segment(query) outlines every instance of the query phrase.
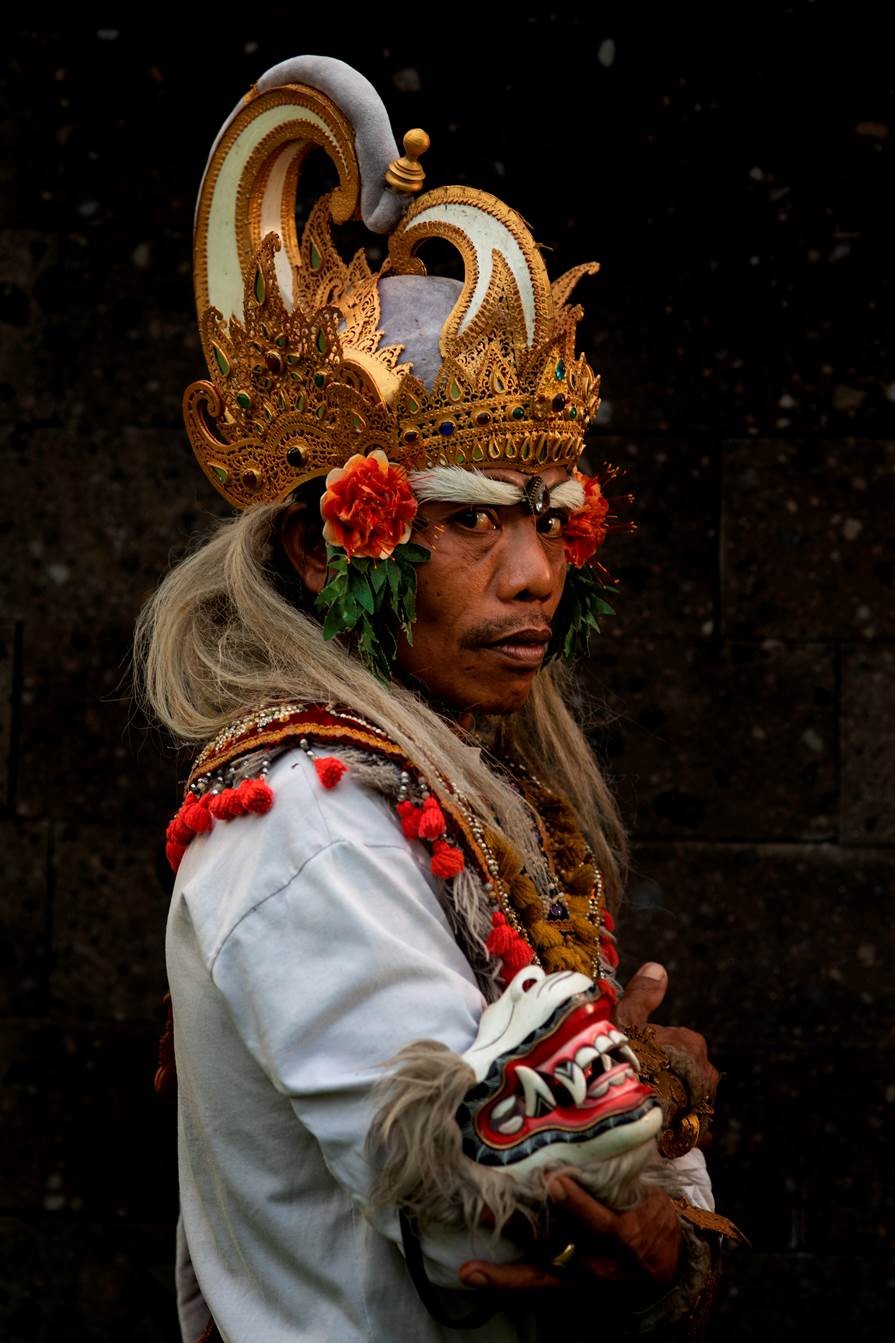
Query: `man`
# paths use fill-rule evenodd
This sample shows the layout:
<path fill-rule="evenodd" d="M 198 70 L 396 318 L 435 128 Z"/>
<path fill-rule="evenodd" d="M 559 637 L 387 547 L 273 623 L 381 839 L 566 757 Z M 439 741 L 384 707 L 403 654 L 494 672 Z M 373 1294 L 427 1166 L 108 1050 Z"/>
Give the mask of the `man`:
<path fill-rule="evenodd" d="M 399 158 L 380 102 L 366 81 L 339 62 L 309 56 L 270 70 L 239 106 L 213 147 L 197 210 L 196 293 L 210 380 L 187 389 L 184 416 L 200 466 L 240 514 L 170 574 L 143 616 L 137 638 L 149 703 L 178 739 L 204 745 L 167 839 L 177 878 L 166 941 L 177 1056 L 181 1198 L 179 1301 L 183 1338 L 273 1343 L 300 1338 L 422 1340 L 462 1336 L 428 1314 L 401 1256 L 397 1210 L 375 1203 L 376 1158 L 367 1143 L 385 1064 L 407 1043 L 432 1038 L 461 1055 L 474 1039 L 481 1012 L 524 965 L 584 973 L 615 998 L 612 917 L 622 886 L 625 840 L 612 799 L 566 702 L 555 656 L 572 653 L 603 608 L 597 553 L 611 524 L 599 483 L 575 471 L 599 383 L 573 347 L 578 311 L 565 303 L 581 268 L 551 285 L 525 223 L 498 200 L 466 188 L 441 188 L 406 206 L 421 184 L 422 132 L 411 133 Z M 564 1176 L 549 1187 L 569 1244 L 560 1256 L 474 1226 L 425 1235 L 426 1276 L 454 1296 L 491 1288 L 488 1342 L 532 1337 L 535 1290 L 618 1279 L 631 1320 L 674 1318 L 691 1311 L 706 1261 L 668 1196 L 656 1189 L 624 1214 L 613 1213 Z M 340 185 L 316 204 L 300 239 L 294 234 L 294 197 L 306 153 L 316 144 L 333 158 Z M 332 244 L 331 226 L 357 214 L 389 238 L 389 263 L 372 276 L 361 253 L 348 266 Z M 464 283 L 427 278 L 415 250 L 433 233 L 455 242 L 466 266 Z M 619 1011 L 641 1027 L 666 990 L 661 967 L 644 966 Z M 716 1079 L 698 1037 L 684 1037 L 690 1100 L 706 1103 Z M 706 1188 L 694 1151 L 689 1175 Z"/>

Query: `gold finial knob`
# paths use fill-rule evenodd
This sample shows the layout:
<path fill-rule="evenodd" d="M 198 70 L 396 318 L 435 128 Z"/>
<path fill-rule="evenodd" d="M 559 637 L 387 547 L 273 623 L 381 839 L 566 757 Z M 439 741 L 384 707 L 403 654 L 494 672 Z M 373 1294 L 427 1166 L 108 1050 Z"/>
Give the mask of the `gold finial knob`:
<path fill-rule="evenodd" d="M 385 183 L 396 191 L 407 194 L 417 194 L 422 188 L 425 177 L 424 170 L 418 161 L 422 154 L 426 152 L 430 145 L 430 138 L 424 130 L 417 128 L 409 131 L 403 136 L 404 155 L 391 162 L 385 174 Z"/>

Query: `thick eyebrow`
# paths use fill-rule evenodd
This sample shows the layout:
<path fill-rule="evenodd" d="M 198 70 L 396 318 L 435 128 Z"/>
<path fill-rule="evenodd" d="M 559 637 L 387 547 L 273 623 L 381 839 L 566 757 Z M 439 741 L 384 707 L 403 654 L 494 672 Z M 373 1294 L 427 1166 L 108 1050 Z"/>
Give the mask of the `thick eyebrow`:
<path fill-rule="evenodd" d="M 410 474 L 409 479 L 412 490 L 420 502 L 439 502 L 501 506 L 514 506 L 524 499 L 524 487 L 490 478 L 478 471 L 455 467 L 438 467 Z M 550 489 L 551 504 L 561 508 L 574 509 L 580 507 L 584 499 L 583 488 L 575 481 L 564 481 Z"/>

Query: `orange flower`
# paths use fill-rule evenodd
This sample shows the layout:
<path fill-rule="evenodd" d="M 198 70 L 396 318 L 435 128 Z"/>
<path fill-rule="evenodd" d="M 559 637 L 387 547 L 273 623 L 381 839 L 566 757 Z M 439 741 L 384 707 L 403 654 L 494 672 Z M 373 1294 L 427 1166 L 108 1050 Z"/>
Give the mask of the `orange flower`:
<path fill-rule="evenodd" d="M 342 468 L 334 468 L 326 477 L 326 490 L 321 500 L 321 514 L 324 520 L 323 536 L 331 545 L 342 547 L 350 558 L 356 555 L 382 559 L 388 558 L 397 546 L 408 541 L 411 534 L 411 523 L 419 507 L 403 468 L 391 464 L 382 450 L 376 449 L 366 457 L 355 453 Z"/>
<path fill-rule="evenodd" d="M 575 471 L 574 477 L 583 488 L 585 493 L 583 506 L 570 514 L 563 531 L 566 560 L 577 568 L 583 567 L 593 556 L 605 540 L 607 533 L 606 517 L 609 509 L 609 503 L 602 494 L 599 479 Z"/>

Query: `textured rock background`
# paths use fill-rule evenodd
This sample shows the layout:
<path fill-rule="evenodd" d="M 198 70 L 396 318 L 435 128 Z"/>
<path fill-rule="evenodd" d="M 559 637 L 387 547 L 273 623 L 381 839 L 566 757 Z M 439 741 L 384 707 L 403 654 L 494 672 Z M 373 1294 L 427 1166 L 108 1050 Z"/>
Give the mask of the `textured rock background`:
<path fill-rule="evenodd" d="M 158 845 L 184 765 L 132 716 L 127 683 L 129 632 L 142 599 L 217 504 L 192 462 L 178 416 L 182 387 L 203 371 L 190 304 L 190 211 L 208 147 L 223 117 L 260 70 L 299 50 L 325 50 L 357 65 L 383 91 L 397 132 L 421 123 L 431 132 L 430 183 L 465 181 L 498 192 L 530 219 L 556 271 L 597 255 L 604 272 L 582 289 L 586 337 L 607 396 L 590 454 L 626 466 L 640 532 L 613 547 L 624 596 L 584 674 L 605 708 L 593 737 L 614 775 L 639 846 L 623 931 L 629 966 L 657 955 L 672 972 L 666 1017 L 704 1030 L 725 1073 L 714 1158 L 720 1203 L 751 1235 L 755 1249 L 732 1257 L 714 1339 L 788 1338 L 794 1326 L 870 1339 L 885 1320 L 892 1212 L 883 1178 L 891 1132 L 893 784 L 893 490 L 895 370 L 891 325 L 891 69 L 883 28 L 869 7 L 790 3 L 763 17 L 747 5 L 725 6 L 723 28 L 681 11 L 607 4 L 587 18 L 520 7 L 504 25 L 475 9 L 431 11 L 426 22 L 380 10 L 325 29 L 318 13 L 271 6 L 258 20 L 211 16 L 174 23 L 46 23 L 7 40 L 0 160 L 0 330 L 4 560 L 0 574 L 0 744 L 7 772 L 0 956 L 2 1333 L 11 1342 L 174 1338 L 170 1264 L 175 1201 L 173 1114 L 151 1091 L 163 974 L 164 885 Z"/>

